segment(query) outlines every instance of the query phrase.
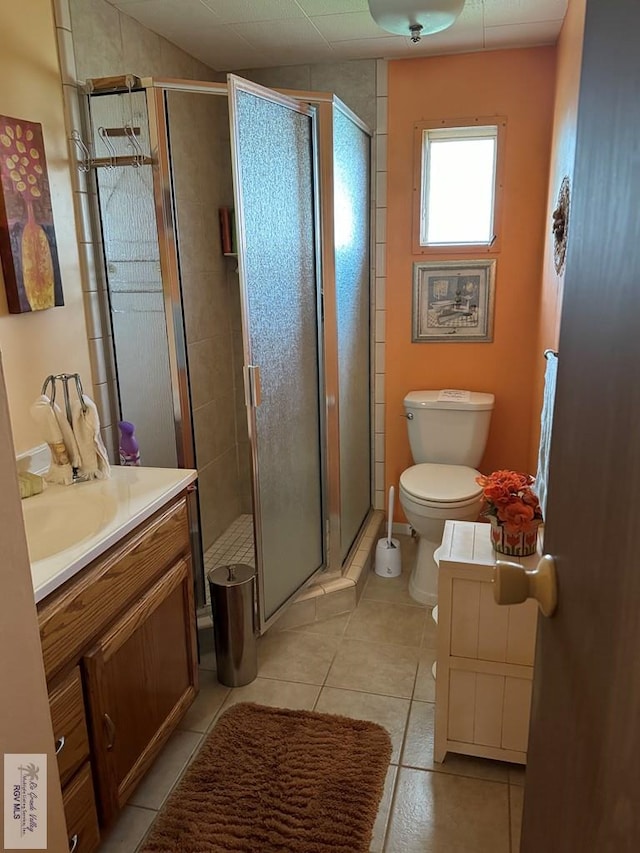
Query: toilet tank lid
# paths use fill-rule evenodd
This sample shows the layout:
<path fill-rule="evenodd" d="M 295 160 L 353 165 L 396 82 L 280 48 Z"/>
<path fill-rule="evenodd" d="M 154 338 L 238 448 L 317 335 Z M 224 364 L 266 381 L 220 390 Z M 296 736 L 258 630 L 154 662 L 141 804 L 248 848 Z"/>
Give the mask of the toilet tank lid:
<path fill-rule="evenodd" d="M 455 389 L 443 389 L 441 390 L 431 390 L 411 391 L 404 397 L 404 408 L 409 409 L 418 409 L 425 408 L 459 410 L 493 410 L 495 398 L 493 394 Z"/>

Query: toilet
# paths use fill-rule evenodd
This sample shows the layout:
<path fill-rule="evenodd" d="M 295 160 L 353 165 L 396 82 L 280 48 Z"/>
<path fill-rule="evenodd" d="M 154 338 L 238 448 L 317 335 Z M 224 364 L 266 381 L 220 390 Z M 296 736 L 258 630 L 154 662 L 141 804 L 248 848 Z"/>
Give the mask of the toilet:
<path fill-rule="evenodd" d="M 493 394 L 447 389 L 409 392 L 404 400 L 410 446 L 414 464 L 401 474 L 399 488 L 399 499 L 409 523 L 419 538 L 417 561 L 409 581 L 409 594 L 420 604 L 433 605 L 437 603 L 437 567 L 433 555 L 441 543 L 446 520 L 476 521 L 481 507 L 481 489 L 476 480 L 480 473 L 476 469 L 484 453 L 495 398 Z"/>

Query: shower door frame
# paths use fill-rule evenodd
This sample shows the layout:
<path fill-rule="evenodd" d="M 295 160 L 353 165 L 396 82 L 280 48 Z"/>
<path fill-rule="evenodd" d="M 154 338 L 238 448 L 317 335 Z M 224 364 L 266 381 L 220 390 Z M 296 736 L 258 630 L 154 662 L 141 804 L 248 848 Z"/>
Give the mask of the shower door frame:
<path fill-rule="evenodd" d="M 174 202 L 168 127 L 166 92 L 171 89 L 181 89 L 179 80 L 167 80 L 165 86 L 159 87 L 152 78 L 143 78 L 141 84 L 146 93 L 151 158 L 153 162 L 153 186 L 167 332 L 171 378 L 178 463 L 181 467 L 196 469 L 195 442 L 188 369 L 187 346 L 181 285 L 177 232 L 174 214 Z M 204 607 L 206 600 L 204 556 L 199 499 L 195 492 L 191 496 L 190 517 L 197 519 L 197 540 L 193 549 L 196 608 Z M 226 85 L 209 84 L 203 91 L 213 95 L 227 96 Z M 200 91 L 198 84 L 184 91 Z"/>
<path fill-rule="evenodd" d="M 326 446 L 329 520 L 328 551 L 328 569 L 341 570 L 355 552 L 373 511 L 374 405 L 372 390 L 374 337 L 372 333 L 372 314 L 373 222 L 373 210 L 369 215 L 369 374 L 369 482 L 369 508 L 351 547 L 343 559 L 341 533 L 342 522 L 341 515 L 340 404 L 338 318 L 335 253 L 334 134 L 334 111 L 339 110 L 371 139 L 373 135 L 369 127 L 345 104 L 333 93 L 281 89 L 282 93 L 315 105 L 318 113 L 318 135 L 321 237 L 320 245 L 323 294 L 323 330 L 324 342 L 327 439 Z M 370 183 L 369 192 L 369 204 L 371 200 L 371 148 L 369 166 Z"/>
<path fill-rule="evenodd" d="M 324 571 L 341 572 L 357 548 L 373 511 L 373 395 L 370 389 L 370 505 L 349 553 L 342 560 L 341 525 L 338 331 L 335 262 L 333 135 L 333 113 L 338 108 L 371 139 L 371 129 L 333 93 L 276 88 L 270 90 L 314 107 L 316 114 L 316 201 L 319 229 L 316 237 L 320 287 L 321 310 L 319 343 L 321 362 L 319 369 L 321 398 L 325 399 L 321 421 L 325 546 L 325 563 L 308 579 L 307 583 Z M 171 91 L 229 97 L 227 83 L 146 77 L 141 79 L 141 88 L 146 92 L 150 145 L 154 174 L 154 193 L 171 375 L 178 465 L 195 469 L 195 454 L 179 264 L 177 233 L 174 213 L 166 95 Z M 204 569 L 200 558 L 195 573 L 197 599 L 200 606 L 205 602 Z M 260 618 L 260 631 L 265 631 L 297 596 L 299 589 L 267 619 Z M 371 306 L 372 226 L 370 212 L 369 233 L 369 289 Z M 370 315 L 369 329 L 370 349 L 369 388 L 372 388 L 373 340 Z M 251 428 L 249 437 L 252 457 L 256 455 L 255 440 Z M 259 508 L 253 494 L 254 515 Z"/>

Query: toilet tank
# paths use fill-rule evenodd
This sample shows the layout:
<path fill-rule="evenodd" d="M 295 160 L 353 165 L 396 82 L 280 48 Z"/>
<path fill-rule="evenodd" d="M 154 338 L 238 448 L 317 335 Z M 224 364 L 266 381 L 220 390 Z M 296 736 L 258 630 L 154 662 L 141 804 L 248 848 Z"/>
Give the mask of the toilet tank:
<path fill-rule="evenodd" d="M 495 399 L 493 394 L 446 389 L 444 390 L 410 391 L 404 399 L 410 445 L 414 463 L 434 463 L 460 465 L 476 468 L 479 464 L 486 446 L 490 421 Z"/>

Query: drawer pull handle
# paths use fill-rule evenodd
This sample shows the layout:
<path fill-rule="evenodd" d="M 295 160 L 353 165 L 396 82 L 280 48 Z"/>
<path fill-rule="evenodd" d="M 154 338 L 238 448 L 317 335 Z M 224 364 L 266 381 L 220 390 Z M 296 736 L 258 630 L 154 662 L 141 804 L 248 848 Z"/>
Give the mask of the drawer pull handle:
<path fill-rule="evenodd" d="M 112 750 L 115 743 L 116 733 L 116 728 L 114 723 L 110 717 L 106 712 L 103 717 L 107 733 L 107 743 L 106 748 L 109 752 Z"/>
<path fill-rule="evenodd" d="M 65 744 L 65 738 L 66 737 L 62 736 L 56 740 L 55 745 L 55 754 L 58 755 L 62 750 Z"/>
<path fill-rule="evenodd" d="M 79 837 L 76 832 L 69 840 L 69 853 L 74 853 L 78 845 Z"/>

